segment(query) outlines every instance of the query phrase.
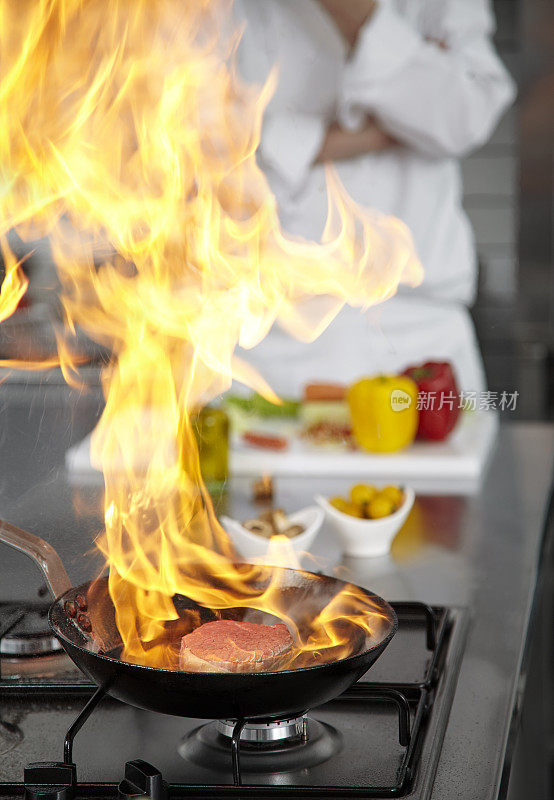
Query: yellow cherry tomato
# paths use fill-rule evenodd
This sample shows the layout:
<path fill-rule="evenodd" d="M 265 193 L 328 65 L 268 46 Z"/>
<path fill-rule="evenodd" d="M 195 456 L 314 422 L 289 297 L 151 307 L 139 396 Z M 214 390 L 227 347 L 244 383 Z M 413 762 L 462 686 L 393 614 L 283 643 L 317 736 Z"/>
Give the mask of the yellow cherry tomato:
<path fill-rule="evenodd" d="M 364 518 L 364 511 L 363 506 L 357 504 L 352 502 L 347 503 L 347 509 L 344 511 L 351 516 L 358 518 Z"/>
<path fill-rule="evenodd" d="M 338 496 L 329 499 L 329 504 L 338 510 L 344 513 L 348 513 L 349 502 L 343 497 Z"/>
<path fill-rule="evenodd" d="M 341 512 L 350 516 L 361 518 L 363 517 L 363 512 L 362 507 L 342 497 L 334 497 L 329 500 L 330 505 Z"/>
<path fill-rule="evenodd" d="M 356 484 L 350 490 L 350 498 L 352 502 L 358 505 L 363 505 L 370 502 L 374 498 L 377 493 L 376 487 L 366 484 Z"/>
<path fill-rule="evenodd" d="M 380 495 L 389 499 L 392 503 L 395 509 L 398 509 L 402 503 L 404 499 L 404 492 L 397 486 L 391 486 L 387 486 L 380 490 Z"/>
<path fill-rule="evenodd" d="M 394 511 L 394 507 L 392 503 L 388 498 L 378 495 L 367 506 L 370 519 L 379 519 L 390 515 Z"/>

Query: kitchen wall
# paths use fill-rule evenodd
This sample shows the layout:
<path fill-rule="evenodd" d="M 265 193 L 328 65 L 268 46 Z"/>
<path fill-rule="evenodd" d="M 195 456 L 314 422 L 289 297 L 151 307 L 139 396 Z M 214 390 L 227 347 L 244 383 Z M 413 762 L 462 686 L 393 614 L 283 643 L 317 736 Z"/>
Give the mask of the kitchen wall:
<path fill-rule="evenodd" d="M 481 266 L 481 293 L 485 296 L 499 300 L 513 300 L 517 281 L 517 209 L 518 165 L 518 109 L 516 104 L 503 117 L 489 142 L 465 161 L 463 168 L 465 191 L 465 206 L 475 230 Z M 509 71 L 516 79 L 520 72 L 519 59 L 520 44 L 518 38 L 520 3 L 516 0 L 496 0 L 495 7 L 497 22 L 496 45 Z"/>
<path fill-rule="evenodd" d="M 491 391 L 519 391 L 517 411 L 509 415 L 525 419 L 539 419 L 554 416 L 550 388 L 553 382 L 551 353 L 553 344 L 552 217 L 553 197 L 552 164 L 554 71 L 552 61 L 554 37 L 554 8 L 547 0 L 497 0 L 494 4 L 497 20 L 496 44 L 502 57 L 518 84 L 519 92 L 515 106 L 506 114 L 489 143 L 465 162 L 465 205 L 475 228 L 481 268 L 479 292 L 474 314 Z"/>

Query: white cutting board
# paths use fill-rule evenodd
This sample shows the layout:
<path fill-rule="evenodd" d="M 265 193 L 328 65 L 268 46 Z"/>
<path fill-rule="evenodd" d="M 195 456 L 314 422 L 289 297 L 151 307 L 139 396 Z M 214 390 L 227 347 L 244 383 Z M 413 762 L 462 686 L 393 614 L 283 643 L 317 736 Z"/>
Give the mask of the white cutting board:
<path fill-rule="evenodd" d="M 420 491 L 439 493 L 472 493 L 478 490 L 494 444 L 498 427 L 498 415 L 492 411 L 463 414 L 453 434 L 444 443 L 417 442 L 403 452 L 391 454 L 371 454 L 358 451 L 341 451 L 312 447 L 299 438 L 291 437 L 289 448 L 281 453 L 247 446 L 237 439 L 232 444 L 230 455 L 230 475 L 236 477 L 257 478 L 266 473 L 274 477 L 340 477 L 379 482 L 407 483 Z M 90 464 L 90 435 L 66 452 L 66 467 L 70 482 L 75 484 L 102 485 L 102 475 Z"/>
<path fill-rule="evenodd" d="M 495 439 L 499 420 L 495 411 L 463 413 L 452 436 L 443 442 L 416 442 L 405 451 L 389 454 L 372 454 L 359 451 L 341 451 L 315 447 L 296 437 L 291 438 L 287 451 L 275 452 L 249 446 L 240 441 L 235 441 L 231 450 L 230 471 L 232 476 L 259 477 L 263 472 L 275 476 L 325 476 L 357 478 L 382 482 L 393 481 L 411 483 L 421 483 L 446 484 L 456 489 L 456 482 L 462 483 L 479 481 L 486 467 Z"/>

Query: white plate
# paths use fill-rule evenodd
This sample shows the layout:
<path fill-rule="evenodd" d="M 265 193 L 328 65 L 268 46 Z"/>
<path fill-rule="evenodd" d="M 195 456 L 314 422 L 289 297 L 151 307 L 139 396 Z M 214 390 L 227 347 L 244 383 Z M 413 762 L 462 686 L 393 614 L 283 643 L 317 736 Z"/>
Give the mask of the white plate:
<path fill-rule="evenodd" d="M 291 438 L 287 451 L 275 452 L 245 445 L 242 441 L 233 441 L 230 456 L 230 475 L 255 478 L 266 471 L 274 477 L 286 476 L 345 477 L 371 482 L 408 484 L 420 491 L 475 491 L 488 462 L 498 427 L 497 413 L 490 411 L 463 414 L 453 434 L 444 442 L 416 442 L 403 452 L 387 454 L 373 454 L 360 451 L 345 451 L 314 447 L 297 437 Z"/>

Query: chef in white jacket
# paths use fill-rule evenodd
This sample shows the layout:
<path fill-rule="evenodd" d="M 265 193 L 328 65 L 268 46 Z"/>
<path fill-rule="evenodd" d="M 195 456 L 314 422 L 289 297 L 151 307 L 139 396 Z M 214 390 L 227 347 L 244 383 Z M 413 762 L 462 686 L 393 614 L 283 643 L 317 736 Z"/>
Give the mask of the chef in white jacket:
<path fill-rule="evenodd" d="M 278 65 L 278 86 L 265 114 L 258 158 L 277 199 L 283 228 L 292 234 L 319 240 L 325 223 L 327 207 L 324 161 L 332 161 L 347 191 L 357 203 L 400 217 L 411 229 L 426 276 L 419 288 L 401 290 L 397 296 L 364 314 L 347 306 L 315 343 L 301 344 L 275 326 L 265 341 L 246 356 L 280 393 L 296 395 L 305 383 L 314 380 L 346 382 L 371 373 L 386 372 L 429 359 L 453 361 L 463 389 L 479 391 L 485 386 L 481 360 L 468 308 L 474 297 L 476 282 L 476 256 L 472 230 L 461 205 L 462 189 L 459 159 L 486 142 L 501 114 L 514 97 L 514 86 L 489 40 L 494 22 L 487 0 L 235 0 L 234 16 L 245 25 L 239 52 L 239 67 L 245 79 L 259 83 Z"/>

